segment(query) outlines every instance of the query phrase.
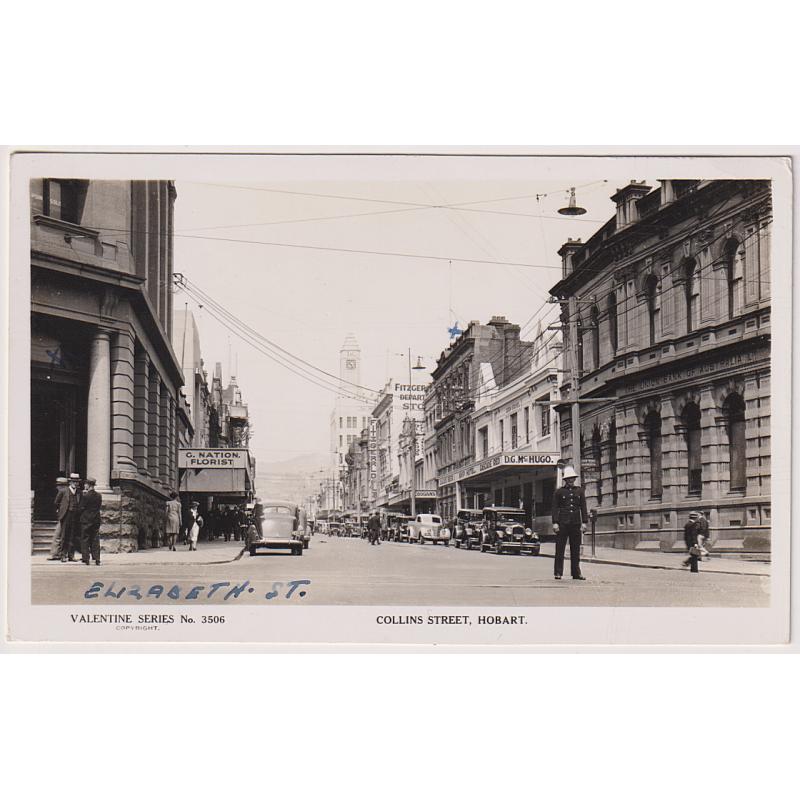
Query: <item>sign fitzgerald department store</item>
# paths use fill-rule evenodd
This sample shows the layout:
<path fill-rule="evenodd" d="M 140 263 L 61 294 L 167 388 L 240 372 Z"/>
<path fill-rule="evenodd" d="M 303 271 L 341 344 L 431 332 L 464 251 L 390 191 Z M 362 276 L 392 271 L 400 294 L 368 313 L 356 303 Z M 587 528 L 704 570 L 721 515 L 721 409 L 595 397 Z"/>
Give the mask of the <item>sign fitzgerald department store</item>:
<path fill-rule="evenodd" d="M 562 454 L 555 452 L 535 452 L 507 453 L 503 452 L 442 475 L 439 480 L 439 486 L 445 486 L 501 468 L 518 466 L 531 468 L 548 467 L 557 467 Z"/>

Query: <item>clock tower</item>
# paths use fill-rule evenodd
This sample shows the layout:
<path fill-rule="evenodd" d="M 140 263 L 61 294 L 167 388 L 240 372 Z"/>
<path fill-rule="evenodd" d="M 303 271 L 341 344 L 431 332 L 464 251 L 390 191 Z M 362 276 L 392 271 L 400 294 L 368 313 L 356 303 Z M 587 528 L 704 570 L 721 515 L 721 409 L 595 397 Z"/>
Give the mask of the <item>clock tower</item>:
<path fill-rule="evenodd" d="M 348 334 L 340 350 L 340 378 L 352 384 L 360 384 L 361 380 L 360 364 L 361 356 L 361 352 L 358 343 L 353 334 Z M 351 390 L 355 387 L 348 387 L 346 383 L 342 388 Z"/>

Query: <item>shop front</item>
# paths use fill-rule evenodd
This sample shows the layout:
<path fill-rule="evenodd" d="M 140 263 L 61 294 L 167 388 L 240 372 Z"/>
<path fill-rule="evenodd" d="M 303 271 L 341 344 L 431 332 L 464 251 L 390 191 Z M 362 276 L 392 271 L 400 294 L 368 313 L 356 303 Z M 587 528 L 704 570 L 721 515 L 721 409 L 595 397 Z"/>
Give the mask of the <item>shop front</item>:
<path fill-rule="evenodd" d="M 528 525 L 541 535 L 552 535 L 551 510 L 552 496 L 557 486 L 561 455 L 557 452 L 529 452 L 501 452 L 450 472 L 440 478 L 440 486 L 452 495 L 455 502 L 451 515 L 464 508 L 480 509 L 489 505 L 517 506 L 525 511 Z"/>

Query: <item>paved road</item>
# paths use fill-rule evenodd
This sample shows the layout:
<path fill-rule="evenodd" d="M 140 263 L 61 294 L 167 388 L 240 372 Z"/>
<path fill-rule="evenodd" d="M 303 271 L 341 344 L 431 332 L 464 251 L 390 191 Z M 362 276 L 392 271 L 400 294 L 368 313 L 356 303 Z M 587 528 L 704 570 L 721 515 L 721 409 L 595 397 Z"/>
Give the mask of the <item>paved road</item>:
<path fill-rule="evenodd" d="M 584 565 L 585 582 L 552 579 L 552 558 L 486 554 L 439 546 L 392 543 L 370 546 L 365 540 L 329 538 L 317 535 L 302 557 L 274 553 L 234 560 L 241 548 L 237 543 L 214 543 L 193 554 L 182 548 L 174 553 L 163 550 L 104 556 L 103 566 L 37 561 L 32 568 L 32 602 L 46 604 L 169 604 L 189 600 L 194 604 L 218 603 L 225 594 L 244 586 L 226 604 L 494 606 L 644 606 L 761 607 L 769 605 L 769 577 L 728 575 L 598 564 Z M 95 581 L 104 584 L 90 600 L 83 596 Z M 105 591 L 122 592 L 120 599 L 102 597 Z M 186 598 L 194 586 L 200 586 L 195 598 Z M 174 585 L 176 598 L 166 596 Z M 290 584 L 300 579 L 311 583 Z"/>

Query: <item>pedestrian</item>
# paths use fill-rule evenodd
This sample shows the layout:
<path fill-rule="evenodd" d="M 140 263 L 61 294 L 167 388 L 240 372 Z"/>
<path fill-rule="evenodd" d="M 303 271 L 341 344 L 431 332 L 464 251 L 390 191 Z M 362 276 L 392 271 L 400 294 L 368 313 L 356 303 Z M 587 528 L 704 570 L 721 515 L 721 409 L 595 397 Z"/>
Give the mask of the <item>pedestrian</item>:
<path fill-rule="evenodd" d="M 199 502 L 193 501 L 184 517 L 184 526 L 187 532 L 187 539 L 190 551 L 196 551 L 200 531 L 203 526 L 203 519 L 199 512 Z"/>
<path fill-rule="evenodd" d="M 703 513 L 697 510 L 698 538 L 698 542 L 701 552 L 701 559 L 709 560 L 709 552 L 706 546 L 709 542 L 709 538 L 710 538 L 708 521 Z"/>
<path fill-rule="evenodd" d="M 82 561 L 85 565 L 90 565 L 90 556 L 94 559 L 95 565 L 100 565 L 100 554 L 99 531 L 101 520 L 100 511 L 102 504 L 102 496 L 95 489 L 96 482 L 94 478 L 86 477 L 84 484 L 84 489 L 80 504 L 81 552 Z"/>
<path fill-rule="evenodd" d="M 703 548 L 702 541 L 704 538 L 704 531 L 707 532 L 707 524 L 704 519 L 701 523 L 702 515 L 697 511 L 693 511 L 689 513 L 689 518 L 684 527 L 684 539 L 688 554 L 688 558 L 683 561 L 683 565 L 690 567 L 690 572 L 695 573 L 699 573 L 699 568 L 698 564 L 702 557 Z"/>
<path fill-rule="evenodd" d="M 165 531 L 168 548 L 171 552 L 176 550 L 176 538 L 179 532 L 181 525 L 182 510 L 177 491 L 170 491 L 170 498 L 166 503 L 166 527 Z"/>
<path fill-rule="evenodd" d="M 380 544 L 380 539 L 381 523 L 379 515 L 375 511 L 369 518 L 367 525 L 368 530 L 369 540 L 371 545 Z"/>
<path fill-rule="evenodd" d="M 589 516 L 587 509 L 584 488 L 575 485 L 577 474 L 572 466 L 567 466 L 563 472 L 564 485 L 553 493 L 552 514 L 553 529 L 556 535 L 556 552 L 554 566 L 554 576 L 556 580 L 562 579 L 566 545 L 568 541 L 570 548 L 571 575 L 574 580 L 585 580 L 581 573 L 580 560 L 581 534 L 585 531 Z"/>
<path fill-rule="evenodd" d="M 62 501 L 68 492 L 68 479 L 63 476 L 59 476 L 56 480 L 56 496 L 54 502 L 57 520 L 48 560 L 60 560 L 63 543 L 65 525 L 59 515 Z"/>
<path fill-rule="evenodd" d="M 62 524 L 62 544 L 60 557 L 62 562 L 75 561 L 75 553 L 79 546 L 80 532 L 80 521 L 79 510 L 82 494 L 80 477 L 79 473 L 71 473 L 69 477 L 68 490 L 61 499 L 61 506 L 58 511 L 58 517 Z"/>
<path fill-rule="evenodd" d="M 263 518 L 263 506 L 260 497 L 254 497 L 254 505 L 252 513 L 253 520 L 259 540 L 263 539 L 262 516 Z M 250 534 L 248 530 L 248 537 Z"/>

